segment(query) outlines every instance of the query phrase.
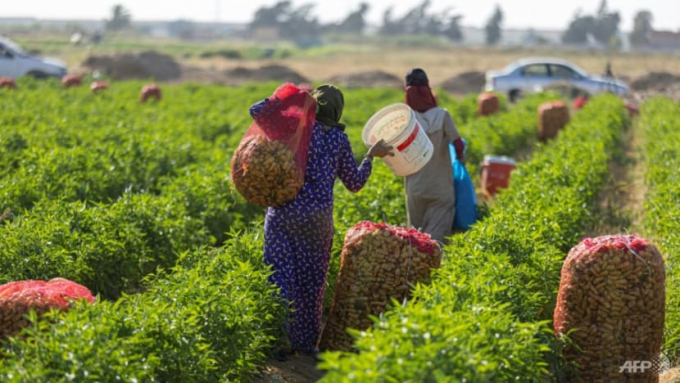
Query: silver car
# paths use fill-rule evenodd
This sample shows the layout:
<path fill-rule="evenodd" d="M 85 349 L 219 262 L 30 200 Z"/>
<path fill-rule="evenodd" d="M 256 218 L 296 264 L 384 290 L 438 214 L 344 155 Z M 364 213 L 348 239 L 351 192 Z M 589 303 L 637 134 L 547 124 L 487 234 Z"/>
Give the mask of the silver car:
<path fill-rule="evenodd" d="M 12 41 L 8 39 L 0 37 L 0 77 L 16 78 L 27 75 L 37 78 L 43 78 L 52 77 L 61 78 L 67 73 L 67 69 L 64 63 L 54 60 L 30 55 L 22 50 L 19 46 Z"/>
<path fill-rule="evenodd" d="M 507 93 L 510 100 L 514 101 L 523 93 L 543 92 L 546 88 L 566 86 L 592 94 L 604 92 L 609 92 L 619 95 L 624 95 L 628 93 L 629 89 L 625 83 L 610 77 L 594 76 L 588 74 L 580 68 L 565 60 L 550 58 L 530 58 L 516 61 L 500 71 L 490 71 L 486 73 L 486 81 L 485 90 L 503 92 Z"/>

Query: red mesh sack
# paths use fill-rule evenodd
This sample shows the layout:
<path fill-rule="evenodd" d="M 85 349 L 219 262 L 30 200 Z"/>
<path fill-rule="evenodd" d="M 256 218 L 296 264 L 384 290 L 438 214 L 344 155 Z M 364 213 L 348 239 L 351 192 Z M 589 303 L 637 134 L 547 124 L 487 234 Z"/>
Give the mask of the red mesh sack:
<path fill-rule="evenodd" d="M 0 78 L 0 89 L 3 88 L 13 89 L 13 90 L 17 88 L 15 81 L 11 78 Z"/>
<path fill-rule="evenodd" d="M 65 75 L 61 80 L 62 85 L 66 88 L 82 86 L 82 79 L 80 76 L 72 75 Z"/>
<path fill-rule="evenodd" d="M 478 97 L 478 115 L 483 116 L 489 116 L 498 113 L 500 110 L 500 102 L 497 95 L 493 93 L 483 92 Z"/>
<path fill-rule="evenodd" d="M 95 81 L 91 84 L 90 88 L 92 92 L 97 93 L 101 92 L 108 89 L 109 87 L 108 83 L 103 81 Z"/>
<path fill-rule="evenodd" d="M 162 98 L 162 92 L 160 87 L 157 84 L 153 83 L 151 84 L 147 84 L 143 86 L 140 92 L 140 103 L 144 103 L 150 99 L 154 99 L 156 101 L 160 101 Z"/>
<path fill-rule="evenodd" d="M 577 368 L 570 372 L 569 381 L 582 382 L 604 381 L 639 382 L 658 382 L 659 372 L 653 368 L 629 370 L 621 369 L 630 361 L 646 362 L 658 366 L 663 335 L 665 308 L 665 278 L 664 261 L 657 248 L 646 240 L 633 235 L 609 235 L 583 241 L 570 251 L 561 271 L 561 278 L 554 317 L 554 329 L 557 334 L 567 334 L 573 343 L 564 350 L 565 360 L 574 364 Z"/>
<path fill-rule="evenodd" d="M 364 330 L 372 326 L 371 315 L 377 316 L 386 311 L 386 306 L 393 298 L 401 301 L 408 296 L 410 284 L 430 278 L 431 269 L 440 267 L 441 257 L 441 248 L 429 235 L 410 228 L 396 227 L 383 223 L 364 221 L 349 229 L 346 235 L 342 252 L 339 274 L 327 323 L 323 329 L 320 345 L 321 350 L 338 350 L 349 351 L 353 344 L 353 338 L 348 334 L 347 329 Z"/>
<path fill-rule="evenodd" d="M 11 282 L 0 286 L 0 337 L 6 337 L 15 335 L 23 328 L 31 325 L 26 316 L 32 309 L 40 316 L 52 309 L 65 311 L 72 307 L 72 302 L 77 300 L 84 299 L 91 303 L 96 299 L 87 288 L 74 282 L 61 278 L 56 278 L 47 282 L 39 280 L 32 280 Z"/>
<path fill-rule="evenodd" d="M 557 136 L 558 132 L 566 126 L 570 120 L 569 108 L 561 101 L 552 101 L 541 104 L 538 109 L 539 118 L 538 131 L 539 140 L 545 141 L 554 137 Z"/>
<path fill-rule="evenodd" d="M 241 141 L 232 158 L 231 165 L 231 175 L 235 186 L 239 193 L 249 202 L 262 207 L 278 206 L 295 198 L 303 184 L 309 146 L 315 118 L 316 102 L 307 91 L 288 82 L 277 89 L 262 109 L 254 118 L 253 122 Z"/>

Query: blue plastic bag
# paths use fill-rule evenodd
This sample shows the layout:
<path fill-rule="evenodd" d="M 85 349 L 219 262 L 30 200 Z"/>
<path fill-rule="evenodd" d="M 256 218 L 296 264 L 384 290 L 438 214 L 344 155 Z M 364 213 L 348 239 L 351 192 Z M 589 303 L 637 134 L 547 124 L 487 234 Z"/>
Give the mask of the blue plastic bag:
<path fill-rule="evenodd" d="M 475 189 L 465 165 L 458 161 L 454 145 L 449 142 L 450 157 L 452 161 L 455 195 L 455 214 L 453 228 L 456 230 L 469 230 L 471 225 L 477 221 L 477 202 Z"/>

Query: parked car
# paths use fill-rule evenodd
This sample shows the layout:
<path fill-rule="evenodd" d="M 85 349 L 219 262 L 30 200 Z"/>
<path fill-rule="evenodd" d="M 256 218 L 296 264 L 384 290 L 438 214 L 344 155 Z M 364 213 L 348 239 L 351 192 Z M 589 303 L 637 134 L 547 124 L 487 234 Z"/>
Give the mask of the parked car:
<path fill-rule="evenodd" d="M 45 78 L 52 77 L 61 78 L 67 73 L 67 69 L 64 63 L 54 60 L 31 55 L 27 53 L 15 43 L 9 39 L 0 37 L 0 77 L 16 78 L 27 75 L 37 78 Z"/>
<path fill-rule="evenodd" d="M 580 68 L 565 60 L 550 58 L 529 58 L 513 62 L 501 71 L 490 71 L 486 73 L 486 81 L 485 90 L 490 91 L 506 92 L 510 100 L 514 101 L 523 93 L 529 93 L 541 91 L 547 88 L 563 86 L 568 86 L 591 95 L 603 92 L 609 92 L 620 95 L 628 94 L 629 87 L 623 82 L 610 77 L 606 77 L 590 75 Z"/>

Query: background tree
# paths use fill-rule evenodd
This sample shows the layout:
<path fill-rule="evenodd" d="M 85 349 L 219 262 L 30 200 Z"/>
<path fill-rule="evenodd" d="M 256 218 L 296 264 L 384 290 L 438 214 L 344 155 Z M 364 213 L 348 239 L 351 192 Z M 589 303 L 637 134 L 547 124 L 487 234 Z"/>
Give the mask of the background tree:
<path fill-rule="evenodd" d="M 402 35 L 414 35 L 421 34 L 446 37 L 454 41 L 462 41 L 463 35 L 461 30 L 460 23 L 462 16 L 457 14 L 451 15 L 451 8 L 437 12 L 430 12 L 429 9 L 431 4 L 431 0 L 424 0 L 424 1 L 408 11 L 402 16 L 395 19 L 393 16 L 393 7 L 388 8 L 383 15 L 383 24 L 380 30 L 381 34 L 389 36 Z"/>
<path fill-rule="evenodd" d="M 429 21 L 427 14 L 427 8 L 431 5 L 430 0 L 424 0 L 422 3 L 409 10 L 408 12 L 397 21 L 400 30 L 400 34 L 420 34 L 424 32 L 426 25 Z"/>
<path fill-rule="evenodd" d="M 248 26 L 252 30 L 259 28 L 273 27 L 278 28 L 280 24 L 284 22 L 286 17 L 291 13 L 291 1 L 280 1 L 270 7 L 263 6 L 256 11 L 254 18 Z"/>
<path fill-rule="evenodd" d="M 486 45 L 494 45 L 498 43 L 501 39 L 502 35 L 501 30 L 501 26 L 503 19 L 503 14 L 501 9 L 499 5 L 496 5 L 495 11 L 487 23 L 485 27 L 486 37 Z"/>
<path fill-rule="evenodd" d="M 311 40 L 317 38 L 321 30 L 318 20 L 312 16 L 312 12 L 315 6 L 314 4 L 304 4 L 297 8 L 293 8 L 290 1 L 280 1 L 270 7 L 263 6 L 256 11 L 254 18 L 249 25 L 249 29 L 253 31 L 259 28 L 275 28 L 281 38 L 298 41 Z"/>
<path fill-rule="evenodd" d="M 113 31 L 119 30 L 127 28 L 131 25 L 131 13 L 125 8 L 119 4 L 112 7 L 112 14 L 111 19 L 107 20 L 105 25 L 106 29 Z"/>
<path fill-rule="evenodd" d="M 449 18 L 449 22 L 443 31 L 444 36 L 455 42 L 462 42 L 464 39 L 464 37 L 460 23 L 463 18 L 463 15 L 454 15 Z"/>
<path fill-rule="evenodd" d="M 393 12 L 394 10 L 392 5 L 383 12 L 383 16 L 382 25 L 380 29 L 380 33 L 384 35 L 393 35 L 399 33 L 398 26 L 393 18 Z"/>
<path fill-rule="evenodd" d="M 366 25 L 366 15 L 370 8 L 369 4 L 364 2 L 360 4 L 359 9 L 351 13 L 339 24 L 332 29 L 340 33 L 356 33 L 361 34 L 364 32 Z"/>
<path fill-rule="evenodd" d="M 296 40 L 312 40 L 317 38 L 321 31 L 321 28 L 317 19 L 311 14 L 316 4 L 307 3 L 309 4 L 304 4 L 298 8 L 293 10 L 287 15 L 284 22 L 280 24 L 279 29 L 281 37 L 285 39 Z"/>
<path fill-rule="evenodd" d="M 618 12 L 609 12 L 607 5 L 607 0 L 602 0 L 597 15 L 597 20 L 593 34 L 596 40 L 600 43 L 607 46 L 612 46 L 617 36 L 621 19 Z"/>
<path fill-rule="evenodd" d="M 649 38 L 649 33 L 654 30 L 652 26 L 653 18 L 653 14 L 649 11 L 644 10 L 637 13 L 634 19 L 634 23 L 633 30 L 630 36 L 631 44 L 641 46 L 647 45 L 650 43 Z"/>
<path fill-rule="evenodd" d="M 563 43 L 568 44 L 575 44 L 573 45 L 586 44 L 588 41 L 588 36 L 594 32 L 597 21 L 596 21 L 595 17 L 588 15 L 582 15 L 580 10 L 575 13 L 574 19 L 570 23 L 567 29 L 561 37 Z"/>

